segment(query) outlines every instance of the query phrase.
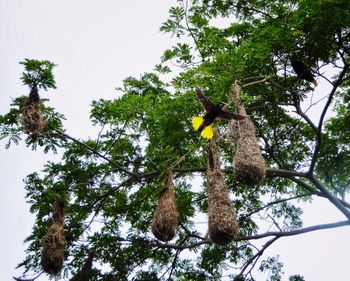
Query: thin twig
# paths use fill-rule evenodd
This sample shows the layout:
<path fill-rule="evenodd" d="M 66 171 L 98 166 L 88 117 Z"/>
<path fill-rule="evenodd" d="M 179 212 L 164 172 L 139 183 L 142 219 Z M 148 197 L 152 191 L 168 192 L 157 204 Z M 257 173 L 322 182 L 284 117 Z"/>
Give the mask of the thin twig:
<path fill-rule="evenodd" d="M 239 218 L 239 221 L 241 221 L 253 215 L 254 214 L 259 212 L 271 206 L 275 205 L 289 201 L 300 198 L 312 195 L 310 194 L 301 194 L 289 198 L 285 198 L 271 202 L 270 202 L 259 208 L 247 214 L 243 215 Z"/>
<path fill-rule="evenodd" d="M 84 147 L 97 156 L 103 159 L 109 163 L 114 167 L 123 172 L 129 175 L 135 175 L 135 174 L 125 169 L 110 159 L 93 148 L 87 144 L 73 137 L 72 137 L 58 129 L 51 127 L 58 135 L 59 137 L 69 139 L 75 142 Z"/>
<path fill-rule="evenodd" d="M 265 78 L 261 80 L 255 81 L 242 85 L 242 88 L 244 88 L 258 84 L 260 84 L 264 83 L 272 78 L 270 77 L 272 76 L 269 76 L 265 77 Z"/>
<path fill-rule="evenodd" d="M 314 150 L 312 158 L 310 165 L 309 171 L 310 175 L 314 170 L 318 158 L 318 154 L 321 147 L 322 141 L 322 133 L 321 135 L 324 119 L 329 107 L 331 104 L 333 100 L 333 98 L 339 86 L 342 84 L 344 76 L 345 76 L 349 67 L 349 65 L 345 65 L 343 69 L 340 73 L 338 78 L 334 84 L 334 86 L 329 95 L 329 97 L 324 108 L 323 108 L 319 121 L 317 128 L 316 140 L 316 144 Z"/>
<path fill-rule="evenodd" d="M 264 244 L 260 250 L 252 257 L 247 261 L 246 261 L 239 274 L 238 275 L 238 276 L 242 276 L 250 264 L 254 261 L 252 268 L 254 267 L 258 259 L 263 255 L 264 251 L 278 239 L 280 238 L 276 236 Z"/>

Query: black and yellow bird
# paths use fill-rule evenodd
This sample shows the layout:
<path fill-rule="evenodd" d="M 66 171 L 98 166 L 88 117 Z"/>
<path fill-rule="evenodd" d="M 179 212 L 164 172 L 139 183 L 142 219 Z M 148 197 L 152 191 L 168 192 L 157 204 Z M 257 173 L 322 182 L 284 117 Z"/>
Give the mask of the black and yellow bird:
<path fill-rule="evenodd" d="M 299 78 L 305 80 L 314 84 L 316 88 L 317 85 L 317 82 L 309 67 L 307 65 L 300 61 L 295 59 L 291 59 L 291 64 L 293 69 Z"/>
<path fill-rule="evenodd" d="M 207 113 L 202 117 L 198 116 L 193 118 L 192 123 L 194 130 L 200 132 L 202 137 L 208 139 L 212 139 L 214 134 L 211 124 L 217 119 L 232 120 L 230 119 L 241 120 L 247 117 L 245 116 L 225 111 L 222 109 L 225 104 L 221 102 L 217 104 L 212 103 L 209 99 L 200 89 L 196 89 L 196 93 L 199 100 L 202 104 Z"/>

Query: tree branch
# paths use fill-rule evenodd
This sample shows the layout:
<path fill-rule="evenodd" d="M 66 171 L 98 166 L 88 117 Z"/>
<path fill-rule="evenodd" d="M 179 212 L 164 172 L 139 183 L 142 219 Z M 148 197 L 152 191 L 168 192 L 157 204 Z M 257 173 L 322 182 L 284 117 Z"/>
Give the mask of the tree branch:
<path fill-rule="evenodd" d="M 272 78 L 270 77 L 272 76 L 268 76 L 263 79 L 256 81 L 255 81 L 242 85 L 242 89 L 243 88 L 251 86 L 258 84 L 260 84 L 264 83 Z"/>
<path fill-rule="evenodd" d="M 293 176 L 298 177 L 307 177 L 307 173 L 301 172 L 282 169 L 268 168 L 267 167 L 266 173 L 266 177 L 272 178 L 277 177 L 284 177 L 288 178 Z M 174 168 L 173 172 L 178 173 L 192 173 L 197 172 L 201 173 L 206 172 L 206 168 L 204 167 L 194 167 L 190 168 Z M 152 177 L 157 175 L 161 173 L 161 171 L 157 170 L 154 171 L 145 173 L 141 173 L 136 177 Z M 222 170 L 225 173 L 232 173 L 233 169 L 234 168 L 226 168 Z"/>
<path fill-rule="evenodd" d="M 281 237 L 293 236 L 310 232 L 314 232 L 315 231 L 328 229 L 337 228 L 345 226 L 350 226 L 350 220 L 345 220 L 347 221 L 340 221 L 340 222 L 324 224 L 307 227 L 291 231 L 279 232 L 268 232 L 260 234 L 249 236 L 241 236 L 234 239 L 234 241 L 255 240 L 273 236 L 280 238 Z"/>
<path fill-rule="evenodd" d="M 333 100 L 333 98 L 338 88 L 342 83 L 345 75 L 349 67 L 348 65 L 344 65 L 343 69 L 340 73 L 338 78 L 334 84 L 332 85 L 334 85 L 330 93 L 326 104 L 322 111 L 317 128 L 316 139 L 316 143 L 312 158 L 309 169 L 309 173 L 311 174 L 314 170 L 318 158 L 318 154 L 321 147 L 322 141 L 322 133 L 321 135 L 324 119 L 329 107 L 331 104 Z"/>
<path fill-rule="evenodd" d="M 245 270 L 247 269 L 250 264 L 254 261 L 254 263 L 252 266 L 253 269 L 258 259 L 263 255 L 264 251 L 276 241 L 280 237 L 274 237 L 263 245 L 261 249 L 252 257 L 245 263 L 237 277 L 239 277 L 243 275 Z"/>
<path fill-rule="evenodd" d="M 271 202 L 270 202 L 263 206 L 253 211 L 248 214 L 242 215 L 239 219 L 240 222 L 248 217 L 252 216 L 254 214 L 259 212 L 264 209 L 277 204 L 289 201 L 300 198 L 305 197 L 310 195 L 312 194 L 301 194 L 289 198 L 285 198 Z"/>
<path fill-rule="evenodd" d="M 38 275 L 30 279 L 22 279 L 17 277 L 13 277 L 14 280 L 19 281 L 34 281 L 41 276 L 44 271 L 42 270 Z"/>
<path fill-rule="evenodd" d="M 181 250 L 190 249 L 206 244 L 212 244 L 212 242 L 209 238 L 205 240 L 194 243 L 185 245 L 167 244 L 157 241 L 148 241 L 152 244 L 151 245 L 161 248 L 167 248 Z"/>
<path fill-rule="evenodd" d="M 186 0 L 186 3 L 184 3 L 184 0 L 181 1 L 181 2 L 183 10 L 184 10 L 185 21 L 186 27 L 191 36 L 198 51 L 203 61 L 205 59 L 202 51 L 201 48 L 199 48 L 197 39 L 194 34 L 193 35 L 192 29 L 189 25 L 188 18 L 188 14 L 187 16 L 188 10 L 188 0 Z"/>
<path fill-rule="evenodd" d="M 311 186 L 304 182 L 294 177 L 290 177 L 291 180 L 307 190 L 312 194 L 316 195 L 320 197 L 327 198 L 323 193 L 315 189 Z M 341 204 L 350 209 L 350 204 L 344 200 L 340 199 L 338 199 Z"/>
<path fill-rule="evenodd" d="M 312 176 L 311 174 L 310 179 L 313 183 L 328 200 L 333 203 L 333 205 L 339 209 L 349 220 L 350 222 L 350 213 L 349 209 L 346 208 L 339 199 L 330 193 L 317 178 L 313 175 Z"/>
<path fill-rule="evenodd" d="M 125 169 L 110 159 L 93 148 L 85 143 L 80 141 L 77 139 L 73 137 L 72 137 L 65 133 L 55 128 L 51 127 L 51 129 L 57 133 L 58 137 L 69 139 L 78 144 L 84 147 L 97 156 L 103 159 L 109 163 L 114 167 L 123 172 L 129 175 L 135 175 L 135 174 Z"/>
<path fill-rule="evenodd" d="M 290 231 L 274 232 L 269 232 L 248 236 L 238 236 L 233 240 L 237 242 L 251 240 L 256 240 L 273 236 L 277 238 L 292 236 L 303 234 L 320 230 L 330 229 L 342 227 L 346 226 L 350 226 L 350 221 L 346 220 L 347 221 L 342 221 L 334 223 L 323 224 L 312 226 Z M 176 244 L 164 243 L 157 240 L 151 240 L 141 239 L 144 244 L 160 248 L 173 249 L 180 250 L 191 249 L 202 245 L 209 244 L 214 243 L 209 239 L 204 240 L 189 244 L 178 245 Z M 131 240 L 121 239 L 121 241 L 125 241 L 133 243 Z"/>

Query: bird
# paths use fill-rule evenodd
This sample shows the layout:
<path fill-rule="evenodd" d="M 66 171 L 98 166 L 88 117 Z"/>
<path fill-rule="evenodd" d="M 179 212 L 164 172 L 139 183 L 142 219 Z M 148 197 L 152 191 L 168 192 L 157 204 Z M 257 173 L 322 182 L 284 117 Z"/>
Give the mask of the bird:
<path fill-rule="evenodd" d="M 310 82 L 314 84 L 316 88 L 317 85 L 317 82 L 309 67 L 307 65 L 300 61 L 295 59 L 291 59 L 291 64 L 293 69 L 299 78 Z"/>
<path fill-rule="evenodd" d="M 192 123 L 194 130 L 199 132 L 203 138 L 211 140 L 214 136 L 213 129 L 211 125 L 216 119 L 221 118 L 219 119 L 229 120 L 233 119 L 238 120 L 242 120 L 247 117 L 245 116 L 229 112 L 222 110 L 225 104 L 221 102 L 215 104 L 209 100 L 209 99 L 201 90 L 197 88 L 196 93 L 197 97 L 203 106 L 207 113 L 203 117 L 197 116 L 193 118 Z"/>

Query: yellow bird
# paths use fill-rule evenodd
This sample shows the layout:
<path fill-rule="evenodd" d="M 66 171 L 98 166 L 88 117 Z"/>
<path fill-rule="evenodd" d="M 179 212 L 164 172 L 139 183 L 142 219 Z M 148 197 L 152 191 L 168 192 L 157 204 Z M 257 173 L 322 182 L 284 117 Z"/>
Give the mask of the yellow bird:
<path fill-rule="evenodd" d="M 219 119 L 232 120 L 230 119 L 241 120 L 247 117 L 237 114 L 225 111 L 222 109 L 225 104 L 221 102 L 217 104 L 212 103 L 209 99 L 200 89 L 196 89 L 197 97 L 202 104 L 207 113 L 203 117 L 197 116 L 193 118 L 192 123 L 194 130 L 199 132 L 203 138 L 211 140 L 214 134 L 213 129 L 211 125 L 216 119 L 221 118 Z"/>

